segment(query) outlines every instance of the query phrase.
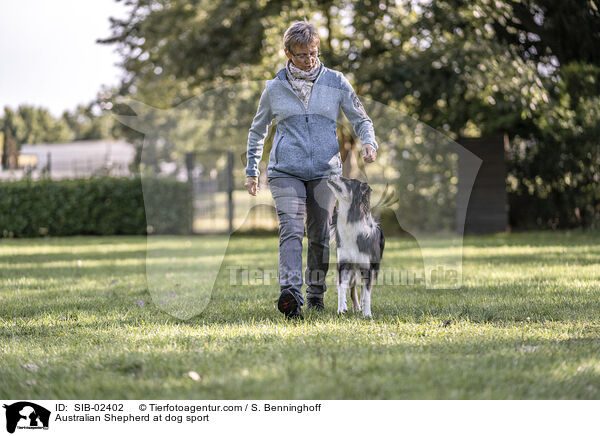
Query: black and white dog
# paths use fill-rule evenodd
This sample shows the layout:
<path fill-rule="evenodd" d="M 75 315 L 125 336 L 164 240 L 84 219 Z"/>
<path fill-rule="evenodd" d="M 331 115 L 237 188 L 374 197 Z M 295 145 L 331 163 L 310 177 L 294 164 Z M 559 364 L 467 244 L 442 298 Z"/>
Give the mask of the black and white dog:
<path fill-rule="evenodd" d="M 343 313 L 347 311 L 346 297 L 347 291 L 350 290 L 354 311 L 362 310 L 363 316 L 371 318 L 371 294 L 379 269 L 385 244 L 385 240 L 381 227 L 372 216 L 370 208 L 371 189 L 368 184 L 355 179 L 339 177 L 329 177 L 328 183 L 338 201 L 338 205 L 333 217 L 332 228 L 337 248 L 338 282 L 338 313 Z M 356 286 L 360 285 L 360 304 L 358 298 Z"/>

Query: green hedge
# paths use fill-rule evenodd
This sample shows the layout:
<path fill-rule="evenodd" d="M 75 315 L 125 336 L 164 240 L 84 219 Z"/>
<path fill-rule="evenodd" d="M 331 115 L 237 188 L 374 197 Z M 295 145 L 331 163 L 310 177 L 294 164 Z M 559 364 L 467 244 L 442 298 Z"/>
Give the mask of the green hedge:
<path fill-rule="evenodd" d="M 88 235 L 143 234 L 147 232 L 170 234 L 184 234 L 190 232 L 192 219 L 192 204 L 189 184 L 166 179 L 144 179 L 143 185 L 145 198 L 142 194 L 142 183 L 140 178 L 121 178 L 101 177 L 86 179 L 75 179 L 55 181 L 46 179 L 37 181 L 27 180 L 8 182 L 0 182 L 0 237 L 18 237 Z"/>

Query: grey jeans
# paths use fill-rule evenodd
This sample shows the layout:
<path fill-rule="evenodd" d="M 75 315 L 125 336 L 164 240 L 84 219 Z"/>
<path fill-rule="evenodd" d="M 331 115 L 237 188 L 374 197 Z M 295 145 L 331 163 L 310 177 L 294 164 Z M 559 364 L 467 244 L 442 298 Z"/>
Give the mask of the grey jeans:
<path fill-rule="evenodd" d="M 307 256 L 307 265 L 305 276 L 307 298 L 314 297 L 322 297 L 326 289 L 325 277 L 329 268 L 329 233 L 335 201 L 335 197 L 327 184 L 327 179 L 318 179 L 305 181 L 292 177 L 278 177 L 269 179 L 269 185 L 274 200 L 279 222 L 279 282 L 281 291 L 288 290 L 294 295 L 300 306 L 304 303 L 301 290 L 303 282 L 302 277 L 302 258 L 304 227 L 304 220 L 306 216 L 306 232 L 308 241 Z"/>

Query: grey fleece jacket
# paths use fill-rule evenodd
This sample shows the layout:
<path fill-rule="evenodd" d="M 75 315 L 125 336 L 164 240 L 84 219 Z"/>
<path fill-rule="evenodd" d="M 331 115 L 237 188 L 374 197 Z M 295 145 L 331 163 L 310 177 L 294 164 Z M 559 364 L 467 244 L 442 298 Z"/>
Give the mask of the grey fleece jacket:
<path fill-rule="evenodd" d="M 341 175 L 341 160 L 336 132 L 338 115 L 340 107 L 353 127 L 363 144 L 371 143 L 376 150 L 378 145 L 375 139 L 373 124 L 349 82 L 342 73 L 322 66 L 312 89 L 307 110 L 287 80 L 285 67 L 281 69 L 274 79 L 268 81 L 259 101 L 258 108 L 249 131 L 247 147 L 247 159 L 246 176 L 259 176 L 258 163 L 262 157 L 264 142 L 269 126 L 274 118 L 277 122 L 277 128 L 269 158 L 267 169 L 267 177 L 295 177 L 305 181 L 320 178 L 325 178 L 332 174 Z"/>

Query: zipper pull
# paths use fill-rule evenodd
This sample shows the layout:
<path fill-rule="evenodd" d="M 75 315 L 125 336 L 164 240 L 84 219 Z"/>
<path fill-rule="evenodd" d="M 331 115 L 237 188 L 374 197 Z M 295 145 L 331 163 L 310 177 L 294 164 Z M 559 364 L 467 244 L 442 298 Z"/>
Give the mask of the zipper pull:
<path fill-rule="evenodd" d="M 306 114 L 306 121 L 308 124 L 308 117 Z"/>

